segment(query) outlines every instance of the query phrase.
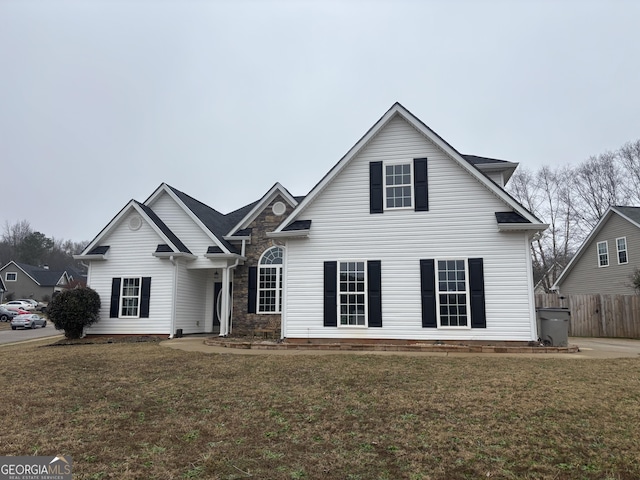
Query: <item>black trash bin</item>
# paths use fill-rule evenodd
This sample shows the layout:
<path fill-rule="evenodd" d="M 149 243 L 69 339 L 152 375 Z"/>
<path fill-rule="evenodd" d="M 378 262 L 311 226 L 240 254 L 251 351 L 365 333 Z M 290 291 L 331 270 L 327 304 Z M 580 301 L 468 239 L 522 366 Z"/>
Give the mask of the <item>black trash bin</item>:
<path fill-rule="evenodd" d="M 568 335 L 570 315 L 570 311 L 568 308 L 550 307 L 542 307 L 536 309 L 537 314 L 537 318 L 539 341 L 545 345 L 552 346 L 564 347 L 568 346 Z"/>

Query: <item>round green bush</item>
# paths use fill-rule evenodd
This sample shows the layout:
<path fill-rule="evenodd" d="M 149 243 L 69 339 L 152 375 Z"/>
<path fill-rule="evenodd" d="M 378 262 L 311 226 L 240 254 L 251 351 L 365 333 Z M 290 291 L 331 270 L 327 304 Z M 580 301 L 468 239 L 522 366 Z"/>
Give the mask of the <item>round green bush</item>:
<path fill-rule="evenodd" d="M 54 296 L 47 308 L 47 312 L 50 320 L 58 330 L 64 330 L 66 338 L 71 339 L 82 338 L 84 328 L 91 325 L 99 320 L 99 312 L 101 304 L 99 295 L 96 291 L 88 287 L 81 287 L 64 291 Z"/>

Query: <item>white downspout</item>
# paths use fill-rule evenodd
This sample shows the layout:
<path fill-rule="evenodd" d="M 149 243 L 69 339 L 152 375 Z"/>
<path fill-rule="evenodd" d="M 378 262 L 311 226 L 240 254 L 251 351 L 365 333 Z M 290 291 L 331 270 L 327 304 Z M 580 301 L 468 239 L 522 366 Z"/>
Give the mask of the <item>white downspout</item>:
<path fill-rule="evenodd" d="M 170 259 L 171 262 L 174 266 L 173 282 L 172 301 L 172 305 L 170 327 L 170 333 L 169 338 L 172 339 L 175 333 L 175 323 L 177 307 L 176 304 L 178 283 L 179 277 L 179 270 L 178 272 L 179 263 L 177 259 L 171 254 Z"/>

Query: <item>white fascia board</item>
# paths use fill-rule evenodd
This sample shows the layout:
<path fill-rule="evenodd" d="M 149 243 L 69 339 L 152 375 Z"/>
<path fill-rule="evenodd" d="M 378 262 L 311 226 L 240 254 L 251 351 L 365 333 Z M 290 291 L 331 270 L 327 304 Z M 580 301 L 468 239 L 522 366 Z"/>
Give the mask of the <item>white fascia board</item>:
<path fill-rule="evenodd" d="M 556 280 L 551 289 L 559 289 L 560 284 L 563 279 L 572 269 L 586 250 L 586 246 L 591 243 L 592 239 L 599 233 L 605 224 L 612 215 L 614 211 L 611 206 L 599 221 L 591 232 L 581 245 L 576 253 Z"/>
<path fill-rule="evenodd" d="M 152 255 L 159 258 L 169 258 L 173 257 L 178 258 L 176 257 L 184 258 L 188 260 L 194 260 L 198 257 L 196 255 L 184 252 L 154 252 Z"/>
<path fill-rule="evenodd" d="M 305 209 L 347 165 L 376 134 L 384 128 L 391 119 L 398 115 L 405 120 L 457 163 L 501 200 L 532 223 L 539 224 L 539 220 L 529 212 L 503 190 L 467 161 L 450 145 L 420 120 L 398 103 L 396 103 L 388 110 L 326 175 L 312 190 L 298 206 L 277 228 L 273 233 L 279 233 L 290 223 L 300 216 Z"/>
<path fill-rule="evenodd" d="M 98 261 L 107 260 L 107 255 L 105 254 L 99 255 L 95 254 L 89 255 L 85 255 L 79 254 L 81 255 L 73 255 L 74 260 L 87 261 Z"/>
<path fill-rule="evenodd" d="M 271 238 L 304 238 L 309 237 L 310 230 L 305 230 L 280 231 L 266 232 L 266 237 Z"/>
<path fill-rule="evenodd" d="M 248 227 L 270 202 L 279 194 L 289 202 L 291 207 L 297 207 L 298 203 L 292 195 L 278 182 L 258 201 L 258 202 L 244 218 L 230 230 L 227 236 L 223 237 L 227 240 L 236 232 L 244 228 Z"/>
<path fill-rule="evenodd" d="M 232 236 L 224 236 L 223 239 L 227 241 L 240 241 L 244 240 L 250 242 L 251 240 L 251 235 L 245 236 L 234 236 L 230 235 Z"/>
<path fill-rule="evenodd" d="M 539 231 L 543 231 L 547 229 L 549 225 L 548 224 L 532 223 L 498 223 L 498 230 L 502 232 L 517 231 L 524 231 L 528 230 Z"/>
<path fill-rule="evenodd" d="M 167 193 L 182 209 L 201 229 L 214 243 L 224 251 L 229 251 L 219 240 L 202 222 L 182 201 L 172 190 L 166 183 L 162 183 L 156 190 L 144 203 L 144 205 L 148 206 L 163 192 Z"/>

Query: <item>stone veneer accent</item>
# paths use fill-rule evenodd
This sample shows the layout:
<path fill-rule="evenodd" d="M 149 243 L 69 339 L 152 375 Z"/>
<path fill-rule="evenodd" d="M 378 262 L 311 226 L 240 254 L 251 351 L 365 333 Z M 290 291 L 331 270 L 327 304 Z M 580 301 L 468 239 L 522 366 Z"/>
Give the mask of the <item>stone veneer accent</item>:
<path fill-rule="evenodd" d="M 269 203 L 252 223 L 247 228 L 252 228 L 251 243 L 246 245 L 245 252 L 246 262 L 235 269 L 234 275 L 233 312 L 233 326 L 232 333 L 241 335 L 252 333 L 255 329 L 275 328 L 280 336 L 281 314 L 248 314 L 248 269 L 252 266 L 258 266 L 258 262 L 264 251 L 273 246 L 283 246 L 285 242 L 275 239 L 267 238 L 266 233 L 275 230 L 291 211 L 293 207 L 285 199 L 278 195 L 273 201 Z M 285 214 L 277 217 L 272 210 L 273 204 L 279 201 L 288 206 Z"/>

